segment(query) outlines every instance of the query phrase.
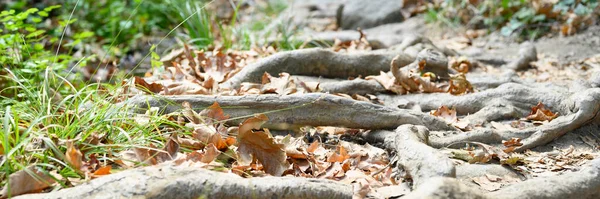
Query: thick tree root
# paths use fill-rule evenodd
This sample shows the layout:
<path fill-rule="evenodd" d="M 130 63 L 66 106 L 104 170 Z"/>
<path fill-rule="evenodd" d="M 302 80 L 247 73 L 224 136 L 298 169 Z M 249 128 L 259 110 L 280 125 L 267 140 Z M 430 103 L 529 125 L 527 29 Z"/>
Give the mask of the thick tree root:
<path fill-rule="evenodd" d="M 438 118 L 425 113 L 388 107 L 367 102 L 363 102 L 328 94 L 309 93 L 311 94 L 301 94 L 281 96 L 277 95 L 218 96 L 195 95 L 191 96 L 165 96 L 160 98 L 156 96 L 137 96 L 122 103 L 126 106 L 133 106 L 138 108 L 137 112 L 142 112 L 150 107 L 162 107 L 164 112 L 168 113 L 180 110 L 182 102 L 189 102 L 194 109 L 202 110 L 215 102 L 219 103 L 226 113 L 237 119 L 229 121 L 229 125 L 238 125 L 244 117 L 248 117 L 258 113 L 264 113 L 269 117 L 269 121 L 265 126 L 277 130 L 284 130 L 302 126 L 338 126 L 365 129 L 393 129 L 403 124 L 423 125 L 433 130 L 457 130 Z"/>
<path fill-rule="evenodd" d="M 398 158 L 398 166 L 407 171 L 413 181 L 413 186 L 417 187 L 423 184 L 427 179 L 435 177 L 456 177 L 456 170 L 451 160 L 443 154 L 428 145 L 429 131 L 424 126 L 402 125 L 395 130 L 395 136 L 389 136 L 385 141 L 386 145 L 392 145 L 387 147 L 395 151 Z"/>
<path fill-rule="evenodd" d="M 407 65 L 414 61 L 415 57 L 392 51 L 377 51 L 346 53 L 337 53 L 333 51 L 324 49 L 305 49 L 279 53 L 263 59 L 257 62 L 244 67 L 241 71 L 225 82 L 222 86 L 229 87 L 238 88 L 242 82 L 260 82 L 262 75 L 266 72 L 272 74 L 276 74 L 284 72 L 294 75 L 301 75 L 320 76 L 332 78 L 340 78 L 357 77 L 361 75 L 378 75 L 380 71 L 388 71 L 391 60 L 396 56 L 401 57 L 397 60 L 403 65 Z"/>
<path fill-rule="evenodd" d="M 352 197 L 352 186 L 328 180 L 288 177 L 275 177 L 243 178 L 237 175 L 229 173 L 222 173 L 194 167 L 184 166 L 159 165 L 129 170 L 99 178 L 79 186 L 49 193 L 24 195 L 16 198 L 133 198 L 219 198 L 348 198 Z"/>
<path fill-rule="evenodd" d="M 494 192 L 487 193 L 475 188 L 463 184 L 458 180 L 451 178 L 431 178 L 411 193 L 405 196 L 405 198 L 429 198 L 433 199 L 462 198 L 498 198 L 551 199 L 574 198 L 596 198 L 600 197 L 600 159 L 596 159 L 579 171 L 556 176 L 532 179 L 511 185 Z"/>
<path fill-rule="evenodd" d="M 570 112 L 568 107 L 562 105 L 564 100 L 569 94 L 567 91 L 555 90 L 551 88 L 531 87 L 515 83 L 505 83 L 496 88 L 470 94 L 457 96 L 446 93 L 419 93 L 407 95 L 388 95 L 382 94 L 377 96 L 387 104 L 385 105 L 394 106 L 400 102 L 408 101 L 419 105 L 423 111 L 435 110 L 443 105 L 455 108 L 458 114 L 465 115 L 474 113 L 488 106 L 496 104 L 500 102 L 506 103 L 526 111 L 540 102 L 555 111 L 559 111 L 563 115 Z"/>

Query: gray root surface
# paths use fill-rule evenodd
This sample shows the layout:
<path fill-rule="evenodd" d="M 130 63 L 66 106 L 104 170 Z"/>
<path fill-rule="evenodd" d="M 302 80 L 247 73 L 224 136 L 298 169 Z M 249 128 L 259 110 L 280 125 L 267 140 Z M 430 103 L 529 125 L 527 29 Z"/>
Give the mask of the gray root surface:
<path fill-rule="evenodd" d="M 538 60 L 536 47 L 531 43 L 527 42 L 522 44 L 519 50 L 519 57 L 515 60 L 507 65 L 506 67 L 513 70 L 517 71 L 521 70 L 525 70 L 529 68 L 530 62 L 533 62 Z"/>
<path fill-rule="evenodd" d="M 448 125 L 442 120 L 426 113 L 383 106 L 367 102 L 363 102 L 328 94 L 311 93 L 280 96 L 281 95 L 256 95 L 234 96 L 212 96 L 200 95 L 164 96 L 160 98 L 155 96 L 138 96 L 125 101 L 122 105 L 137 107 L 137 112 L 142 112 L 151 107 L 161 107 L 163 112 L 168 113 L 180 110 L 182 102 L 189 102 L 193 109 L 201 110 L 217 102 L 231 118 L 244 117 L 249 117 L 254 114 L 265 113 L 270 119 L 264 126 L 277 130 L 283 130 L 292 129 L 303 126 L 337 126 L 362 129 L 394 129 L 403 124 L 423 125 L 433 130 L 458 130 Z M 228 121 L 229 125 L 239 125 L 244 118 Z"/>
<path fill-rule="evenodd" d="M 500 199 L 505 198 L 542 199 L 550 199 L 579 198 L 583 199 L 600 197 L 600 159 L 595 159 L 585 166 L 579 171 L 568 173 L 556 176 L 535 178 L 508 186 L 494 192 L 488 193 L 464 184 L 460 181 L 454 178 L 441 177 L 431 178 L 415 190 L 402 198 L 422 198 L 437 199 L 460 198 L 474 199 L 481 198 L 496 198 Z"/>
<path fill-rule="evenodd" d="M 430 137 L 430 141 L 431 145 L 438 148 L 447 146 L 457 142 L 472 141 L 481 142 L 491 144 L 499 144 L 503 140 L 508 140 L 512 138 L 523 138 L 522 145 L 514 151 L 521 151 L 546 144 L 563 135 L 587 124 L 600 122 L 600 88 L 593 88 L 574 94 L 568 98 L 558 102 L 554 105 L 552 110 L 562 110 L 562 115 L 548 123 L 543 125 L 520 130 L 507 130 L 485 129 L 472 131 L 468 133 L 459 133 L 453 136 L 441 137 Z M 522 97 L 528 99 L 526 92 Z M 521 103 L 527 103 L 522 100 Z M 547 97 L 551 94 L 546 94 Z M 542 96 L 538 96 L 542 99 Z"/>
<path fill-rule="evenodd" d="M 252 197 L 257 198 L 352 198 L 352 186 L 328 180 L 288 177 L 273 177 L 243 178 L 234 174 L 217 172 L 194 167 L 165 165 L 158 165 L 128 170 L 105 176 L 75 187 L 49 193 L 24 195 L 15 198 L 120 198 L 153 198 L 157 199 L 168 198 L 248 198 Z"/>
<path fill-rule="evenodd" d="M 223 85 L 226 87 L 238 88 L 242 82 L 248 82 L 259 83 L 263 74 L 266 72 L 275 75 L 284 72 L 294 75 L 298 75 L 321 76 L 331 78 L 344 78 L 371 75 L 378 75 L 380 71 L 388 71 L 391 60 L 398 55 L 400 64 L 407 65 L 416 58 L 402 53 L 391 51 L 375 51 L 348 53 L 336 52 L 324 49 L 305 49 L 278 53 L 246 66 L 238 73 L 228 80 Z"/>
<path fill-rule="evenodd" d="M 388 147 L 395 151 L 398 158 L 398 166 L 407 171 L 413 181 L 413 186 L 417 187 L 421 185 L 430 178 L 437 177 L 456 177 L 456 170 L 452 161 L 445 155 L 435 149 L 428 146 L 428 142 L 429 132 L 426 127 L 422 126 L 408 125 L 401 125 L 395 131 L 395 136 L 389 136 L 385 139 L 385 143 Z"/>

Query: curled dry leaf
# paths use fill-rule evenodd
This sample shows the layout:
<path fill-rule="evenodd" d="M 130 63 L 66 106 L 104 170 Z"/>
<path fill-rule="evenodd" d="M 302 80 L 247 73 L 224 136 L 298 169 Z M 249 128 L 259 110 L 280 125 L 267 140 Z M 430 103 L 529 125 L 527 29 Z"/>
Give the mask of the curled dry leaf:
<path fill-rule="evenodd" d="M 395 84 L 395 78 L 382 71 L 380 71 L 380 75 L 376 76 L 368 76 L 364 78 L 367 80 L 374 80 L 381 84 L 386 90 L 393 92 L 397 94 L 404 94 L 408 91 L 405 88 L 399 85 Z"/>
<path fill-rule="evenodd" d="M 258 129 L 269 119 L 264 114 L 260 114 L 246 120 L 240 125 L 238 135 L 238 146 L 237 150 L 238 154 L 238 163 L 241 165 L 250 165 L 250 164 L 254 158 L 258 160 L 264 166 L 265 172 L 274 176 L 281 176 L 285 170 L 287 170 L 289 166 L 287 162 L 287 157 L 282 144 L 278 144 L 270 134 L 267 129 L 253 131 L 253 129 Z"/>
<path fill-rule="evenodd" d="M 52 177 L 45 172 L 41 170 L 35 166 L 30 166 L 14 173 L 10 174 L 8 182 L 3 189 L 0 197 L 5 198 L 10 196 L 12 197 L 28 193 L 35 193 L 40 192 L 45 189 L 51 186 L 55 181 Z M 9 188 L 10 186 L 10 194 L 9 192 Z"/>
<path fill-rule="evenodd" d="M 74 169 L 78 172 L 81 168 L 83 163 L 82 158 L 83 156 L 81 152 L 75 146 L 72 140 L 69 140 L 66 142 L 67 148 L 65 155 L 66 162 Z"/>
<path fill-rule="evenodd" d="M 219 121 L 226 120 L 230 118 L 230 116 L 225 114 L 223 110 L 217 102 L 214 102 L 213 104 L 205 109 L 198 114 L 201 116 L 207 118 L 205 121 L 206 122 L 213 123 Z"/>
<path fill-rule="evenodd" d="M 219 49 L 215 49 L 211 55 L 207 55 L 204 51 L 197 52 L 197 57 L 200 65 L 203 70 L 203 73 L 197 74 L 205 80 L 209 79 L 211 76 L 215 81 L 219 83 L 223 82 L 229 78 L 237 72 L 238 68 L 236 65 L 235 57 L 231 57 L 234 55 L 229 55 L 224 53 Z"/>
<path fill-rule="evenodd" d="M 135 76 L 137 77 L 134 77 L 134 83 L 137 88 L 145 92 L 150 93 L 157 93 L 161 92 L 164 88 L 161 84 L 154 83 L 150 83 L 146 82 L 143 78 L 139 77 Z"/>
<path fill-rule="evenodd" d="M 461 56 L 462 57 L 455 58 L 450 60 L 450 64 L 451 68 L 455 70 L 460 73 L 467 73 L 472 67 L 472 65 L 468 58 Z"/>
<path fill-rule="evenodd" d="M 557 117 L 558 117 L 558 113 L 553 113 L 548 109 L 540 102 L 535 106 L 533 108 L 532 106 L 530 114 L 525 118 L 529 120 L 540 121 L 550 121 Z"/>
<path fill-rule="evenodd" d="M 452 94 L 453 95 L 459 95 L 467 93 L 471 93 L 475 91 L 474 90 L 472 86 L 463 73 L 460 73 L 456 75 L 450 75 L 450 78 L 448 92 Z"/>
<path fill-rule="evenodd" d="M 214 144 L 210 143 L 206 146 L 203 156 L 200 159 L 200 161 L 207 164 L 215 160 L 217 156 L 221 154 L 221 153 Z"/>
<path fill-rule="evenodd" d="M 281 142 L 284 146 L 285 151 L 287 156 L 291 158 L 298 159 L 307 159 L 307 154 L 306 150 L 304 146 L 306 145 L 302 139 L 300 139 L 294 138 L 289 135 L 287 135 Z"/>
<path fill-rule="evenodd" d="M 502 142 L 506 149 L 504 149 L 504 152 L 509 153 L 513 151 L 514 151 L 515 148 L 519 146 L 520 146 L 524 145 L 520 142 L 522 140 L 519 138 L 511 138 L 510 140 Z"/>
<path fill-rule="evenodd" d="M 433 111 L 430 112 L 431 115 L 439 117 L 445 120 L 446 122 L 451 124 L 454 123 L 458 122 L 457 114 L 455 109 L 454 108 L 450 109 L 446 106 L 442 106 L 437 109 Z"/>
<path fill-rule="evenodd" d="M 276 93 L 281 95 L 285 95 L 295 93 L 297 90 L 295 82 L 294 84 L 294 79 L 292 79 L 288 73 L 281 73 L 280 72 L 279 77 L 274 77 L 270 75 L 271 74 L 265 72 L 263 75 L 262 80 L 262 93 Z"/>
<path fill-rule="evenodd" d="M 159 93 L 165 95 L 182 95 L 201 94 L 210 94 L 209 90 L 204 87 L 199 83 L 191 81 L 185 80 L 181 80 L 183 81 L 174 82 L 165 86 L 163 91 Z"/>
<path fill-rule="evenodd" d="M 329 156 L 327 160 L 327 162 L 343 162 L 348 159 L 350 158 L 350 157 L 347 151 L 343 146 L 339 145 L 338 144 L 336 151 Z"/>

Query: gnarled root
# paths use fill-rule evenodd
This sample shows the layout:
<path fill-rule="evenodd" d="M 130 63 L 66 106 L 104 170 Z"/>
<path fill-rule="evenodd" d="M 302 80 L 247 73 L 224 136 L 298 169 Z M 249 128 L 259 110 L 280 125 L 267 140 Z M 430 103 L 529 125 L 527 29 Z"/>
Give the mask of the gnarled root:
<path fill-rule="evenodd" d="M 181 109 L 182 102 L 189 102 L 194 109 L 202 109 L 216 102 L 223 108 L 225 113 L 239 119 L 229 121 L 230 126 L 240 124 L 243 118 L 259 113 L 265 113 L 270 119 L 265 126 L 274 129 L 289 129 L 301 126 L 339 126 L 364 129 L 393 129 L 403 124 L 424 125 L 433 130 L 458 130 L 448 125 L 440 119 L 425 113 L 388 107 L 367 102 L 363 102 L 328 94 L 309 93 L 282 96 L 276 95 L 217 96 L 194 95 L 190 96 L 164 96 L 160 98 L 155 96 L 138 96 L 125 101 L 122 105 L 137 107 L 140 112 L 152 107 L 162 107 L 164 112 L 173 112 Z"/>
<path fill-rule="evenodd" d="M 472 188 L 453 178 L 445 178 L 443 177 L 431 178 L 416 189 L 416 190 L 405 196 L 405 198 L 429 198 L 433 199 L 460 198 L 533 198 L 537 199 L 542 198 L 548 199 L 577 198 L 596 198 L 600 197 L 600 159 L 595 159 L 579 171 L 551 177 L 543 177 L 529 180 L 511 185 L 494 192 L 488 193 L 482 191 L 478 189 Z"/>
<path fill-rule="evenodd" d="M 277 177 L 243 178 L 237 175 L 229 173 L 222 173 L 194 167 L 184 166 L 158 165 L 128 170 L 99 178 L 75 187 L 49 193 L 24 195 L 16 198 L 158 198 L 260 198 L 349 198 L 353 195 L 351 186 L 328 180 L 288 177 Z"/>
<path fill-rule="evenodd" d="M 402 167 L 411 177 L 413 181 L 413 186 L 417 187 L 423 184 L 427 179 L 435 177 L 456 177 L 456 171 L 454 166 L 450 159 L 443 154 L 428 145 L 429 132 L 426 127 L 422 126 L 408 125 L 402 125 L 395 130 L 395 136 L 390 136 L 385 141 L 386 145 L 393 145 L 387 147 L 394 150 L 398 157 L 398 166 Z M 393 141 L 388 139 L 393 137 Z"/>
<path fill-rule="evenodd" d="M 238 88 L 242 82 L 260 82 L 262 75 L 266 72 L 273 74 L 284 72 L 294 75 L 301 75 L 320 76 L 334 78 L 344 78 L 371 75 L 377 75 L 381 71 L 385 71 L 389 70 L 389 64 L 394 56 L 399 56 L 398 61 L 405 65 L 413 62 L 415 58 L 402 53 L 391 51 L 375 51 L 347 53 L 337 53 L 331 50 L 321 49 L 305 49 L 279 53 L 263 59 L 257 62 L 244 67 L 241 71 L 225 82 L 222 86 Z"/>

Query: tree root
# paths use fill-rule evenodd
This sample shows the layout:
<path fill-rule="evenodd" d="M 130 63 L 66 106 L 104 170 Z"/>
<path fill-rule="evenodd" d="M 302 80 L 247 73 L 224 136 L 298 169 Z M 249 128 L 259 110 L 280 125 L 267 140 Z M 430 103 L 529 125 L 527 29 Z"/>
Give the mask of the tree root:
<path fill-rule="evenodd" d="M 524 110 L 528 110 L 540 102 L 553 110 L 558 111 L 563 115 L 569 113 L 569 107 L 562 106 L 563 101 L 567 97 L 569 93 L 565 91 L 559 91 L 547 88 L 535 87 L 531 87 L 520 84 L 512 83 L 505 83 L 496 88 L 470 94 L 457 96 L 446 93 L 418 93 L 407 95 L 388 95 L 382 94 L 378 95 L 379 99 L 383 100 L 386 105 L 397 107 L 397 102 L 408 101 L 419 105 L 423 111 L 435 110 L 443 105 L 455 108 L 458 114 L 465 115 L 474 113 L 488 106 L 501 102 L 505 102 L 513 106 Z"/>
<path fill-rule="evenodd" d="M 387 147 L 395 151 L 398 158 L 398 166 L 406 170 L 413 180 L 413 186 L 417 187 L 423 184 L 428 179 L 434 177 L 456 177 L 456 170 L 451 160 L 445 155 L 427 145 L 428 143 L 429 132 L 424 126 L 402 125 L 395 130 L 395 136 L 390 136 L 385 141 L 386 145 L 392 145 Z"/>
<path fill-rule="evenodd" d="M 557 176 L 538 178 L 529 180 L 511 185 L 494 192 L 488 193 L 482 191 L 468 186 L 455 179 L 439 177 L 430 179 L 414 191 L 404 197 L 407 198 L 430 198 L 432 199 L 461 198 L 533 198 L 538 199 L 543 198 L 547 199 L 578 198 L 596 198 L 600 197 L 600 159 L 595 159 L 585 166 L 582 170 Z"/>
<path fill-rule="evenodd" d="M 349 198 L 353 195 L 351 186 L 328 180 L 288 177 L 275 177 L 243 178 L 237 175 L 229 173 L 222 173 L 194 167 L 186 166 L 158 165 L 128 170 L 96 179 L 76 187 L 66 189 L 49 193 L 24 195 L 16 198 L 158 198 L 260 198 Z"/>
<path fill-rule="evenodd" d="M 222 85 L 226 87 L 238 88 L 242 82 L 260 82 L 262 75 L 266 72 L 273 74 L 284 72 L 294 75 L 301 75 L 320 76 L 332 78 L 340 78 L 357 77 L 363 75 L 378 75 L 380 71 L 388 71 L 390 62 L 395 56 L 399 56 L 398 60 L 400 64 L 409 65 L 415 58 L 401 53 L 390 51 L 376 51 L 349 53 L 337 53 L 333 51 L 324 49 L 304 49 L 279 53 L 263 59 L 257 62 L 244 67 L 241 71 L 228 80 Z"/>
<path fill-rule="evenodd" d="M 160 98 L 156 96 L 138 96 L 125 101 L 122 105 L 137 107 L 140 113 L 151 107 L 162 107 L 164 112 L 168 113 L 177 111 L 182 109 L 180 105 L 184 102 L 189 102 L 194 109 L 202 109 L 216 102 L 224 109 L 225 113 L 236 119 L 227 122 L 231 125 L 237 125 L 242 122 L 243 117 L 247 117 L 257 113 L 265 113 L 269 118 L 269 122 L 264 126 L 277 130 L 293 129 L 302 126 L 338 126 L 363 129 L 393 129 L 403 124 L 423 125 L 433 130 L 458 130 L 446 124 L 443 120 L 425 113 L 388 107 L 367 102 L 363 102 L 328 94 L 309 93 L 311 94 L 301 94 L 281 96 L 277 95 L 218 96 L 191 95 L 187 96 L 164 96 Z"/>
<path fill-rule="evenodd" d="M 521 70 L 525 70 L 529 67 L 530 63 L 538 60 L 537 57 L 537 51 L 535 47 L 532 43 L 528 42 L 521 44 L 521 46 L 519 50 L 519 57 L 515 60 L 507 65 L 506 67 L 513 70 L 517 71 Z"/>

